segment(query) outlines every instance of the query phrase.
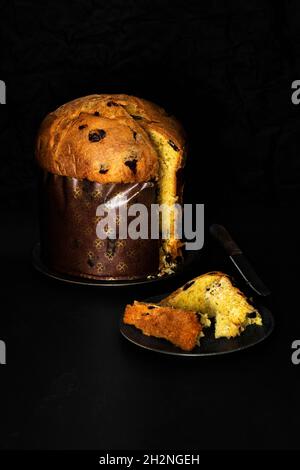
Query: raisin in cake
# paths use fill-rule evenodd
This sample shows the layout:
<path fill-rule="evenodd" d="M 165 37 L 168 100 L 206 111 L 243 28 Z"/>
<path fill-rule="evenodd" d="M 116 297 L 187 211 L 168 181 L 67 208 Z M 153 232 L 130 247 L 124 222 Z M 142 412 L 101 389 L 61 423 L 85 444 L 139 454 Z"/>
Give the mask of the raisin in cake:
<path fill-rule="evenodd" d="M 93 95 L 77 99 L 62 106 L 45 118 L 38 134 L 36 149 L 36 160 L 43 171 L 41 187 L 42 251 L 49 266 L 57 270 L 86 277 L 101 278 L 136 278 L 157 273 L 159 268 L 161 273 L 172 272 L 182 255 L 182 242 L 175 237 L 176 212 L 171 208 L 173 204 L 182 202 L 182 172 L 186 151 L 185 133 L 177 120 L 158 106 L 143 99 L 120 94 L 116 95 Z M 96 209 L 100 203 L 109 199 L 117 200 L 118 195 L 129 194 L 129 201 L 142 203 L 149 207 L 154 203 L 164 204 L 164 212 L 170 214 L 172 227 L 168 239 L 159 243 L 154 240 L 139 240 L 104 244 L 95 237 Z"/>
<path fill-rule="evenodd" d="M 125 311 L 123 319 L 125 324 L 133 325 L 142 331 L 146 335 L 165 339 L 177 346 L 186 351 L 190 351 L 199 343 L 199 339 L 202 331 L 202 327 L 198 316 L 195 312 L 188 310 L 180 309 L 135 301 L 132 305 L 127 305 Z"/>
<path fill-rule="evenodd" d="M 233 285 L 229 276 L 221 272 L 211 272 L 193 279 L 164 299 L 159 303 L 162 305 L 200 312 L 201 314 L 210 318 L 215 318 L 215 338 L 225 337 L 228 338 L 237 336 L 249 325 L 253 324 L 258 325 L 262 325 L 262 320 L 258 311 L 250 303 L 242 292 L 238 288 Z"/>

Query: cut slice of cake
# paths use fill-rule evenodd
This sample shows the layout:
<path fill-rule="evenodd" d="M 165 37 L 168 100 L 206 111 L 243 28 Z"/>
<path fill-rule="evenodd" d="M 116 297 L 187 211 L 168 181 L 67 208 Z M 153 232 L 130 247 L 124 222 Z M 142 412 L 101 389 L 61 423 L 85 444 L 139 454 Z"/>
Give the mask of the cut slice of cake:
<path fill-rule="evenodd" d="M 125 324 L 133 325 L 142 331 L 144 335 L 157 337 L 158 338 L 163 338 L 185 351 L 190 351 L 199 343 L 199 339 L 201 335 L 202 327 L 198 315 L 193 311 L 164 306 L 160 306 L 155 304 L 139 302 L 135 301 L 132 305 L 127 305 L 125 311 L 123 319 Z"/>
<path fill-rule="evenodd" d="M 210 272 L 194 279 L 188 282 L 169 296 L 161 301 L 160 304 L 173 307 L 200 312 L 204 317 L 215 318 L 215 338 L 225 337 L 228 338 L 238 336 L 250 324 L 262 325 L 262 320 L 258 310 L 254 308 L 243 293 L 238 288 L 234 286 L 229 276 L 221 272 Z"/>

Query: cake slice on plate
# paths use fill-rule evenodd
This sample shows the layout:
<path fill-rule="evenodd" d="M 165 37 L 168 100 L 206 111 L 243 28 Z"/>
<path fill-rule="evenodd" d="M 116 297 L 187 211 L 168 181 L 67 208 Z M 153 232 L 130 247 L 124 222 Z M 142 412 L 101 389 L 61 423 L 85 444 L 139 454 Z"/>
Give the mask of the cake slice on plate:
<path fill-rule="evenodd" d="M 202 317 L 202 324 L 205 318 L 215 318 L 215 338 L 223 337 L 230 338 L 239 335 L 250 324 L 262 325 L 262 320 L 258 310 L 254 308 L 243 293 L 238 288 L 234 286 L 229 276 L 221 272 L 209 272 L 190 281 L 161 301 L 159 305 L 169 306 L 181 309 L 200 312 Z"/>
<path fill-rule="evenodd" d="M 165 339 L 177 346 L 186 351 L 190 351 L 199 343 L 199 339 L 202 334 L 202 327 L 199 316 L 194 311 L 181 309 L 168 306 L 160 306 L 155 304 L 139 302 L 135 301 L 132 305 L 127 305 L 125 311 L 123 319 L 125 324 L 133 325 L 142 331 L 144 335 Z"/>

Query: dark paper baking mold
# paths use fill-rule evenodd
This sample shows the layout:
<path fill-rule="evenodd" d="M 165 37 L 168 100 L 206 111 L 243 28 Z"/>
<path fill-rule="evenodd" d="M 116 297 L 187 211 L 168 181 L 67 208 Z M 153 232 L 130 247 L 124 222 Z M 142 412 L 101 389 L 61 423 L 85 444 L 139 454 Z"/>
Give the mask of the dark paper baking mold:
<path fill-rule="evenodd" d="M 133 183 L 118 183 L 104 184 L 43 172 L 41 176 L 40 187 L 40 223 L 41 251 L 43 262 L 50 268 L 59 272 L 95 279 L 136 279 L 157 273 L 159 268 L 159 240 L 145 239 L 133 240 L 129 238 L 124 240 L 118 239 L 118 231 L 116 240 L 108 239 L 98 239 L 96 232 L 96 226 L 100 219 L 96 214 L 97 207 L 101 204 L 108 204 L 113 198 L 115 207 L 119 196 L 123 204 L 126 197 L 128 208 L 131 204 L 142 203 L 149 209 L 149 216 L 148 225 L 150 228 L 150 205 L 156 202 L 156 186 L 155 182 Z M 132 220 L 128 216 L 128 223 Z"/>

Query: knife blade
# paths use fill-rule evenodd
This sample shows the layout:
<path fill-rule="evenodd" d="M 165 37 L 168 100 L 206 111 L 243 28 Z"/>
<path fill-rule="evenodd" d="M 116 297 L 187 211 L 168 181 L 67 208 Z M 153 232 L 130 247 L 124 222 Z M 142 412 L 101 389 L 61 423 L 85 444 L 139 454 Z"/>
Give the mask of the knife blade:
<path fill-rule="evenodd" d="M 239 247 L 224 226 L 217 224 L 213 224 L 210 228 L 210 232 L 213 237 L 218 241 L 225 250 L 229 256 L 234 265 L 245 281 L 251 288 L 256 293 L 261 296 L 267 296 L 271 294 L 270 290 L 263 282 L 259 277 L 254 269 Z"/>

